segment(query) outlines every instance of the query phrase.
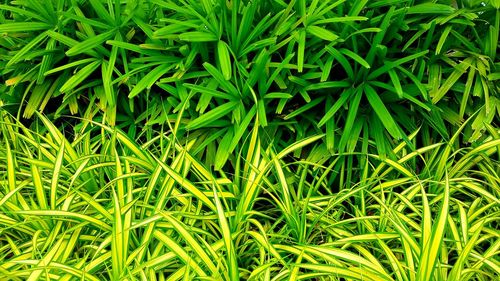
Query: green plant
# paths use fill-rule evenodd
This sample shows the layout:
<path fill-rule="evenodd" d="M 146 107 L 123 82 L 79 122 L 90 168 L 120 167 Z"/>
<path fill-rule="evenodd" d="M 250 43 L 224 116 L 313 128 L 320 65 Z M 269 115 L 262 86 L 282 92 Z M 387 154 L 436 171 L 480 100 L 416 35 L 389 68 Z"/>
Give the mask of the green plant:
<path fill-rule="evenodd" d="M 284 161 L 294 150 L 317 143 L 322 135 L 302 140 L 281 151 L 264 147 L 256 129 L 243 151 L 234 174 L 214 173 L 192 156 L 194 141 L 182 145 L 176 142 L 173 133 L 160 134 L 141 146 L 121 131 L 87 121 L 75 135 L 74 141 L 67 140 L 48 119 L 39 114 L 38 134 L 5 115 L 1 127 L 2 137 L 0 153 L 1 197 L 0 274 L 12 280 L 47 278 L 98 280 L 155 280 L 203 277 L 220 280 L 275 278 L 279 279 L 344 278 L 351 280 L 423 280 L 494 279 L 498 274 L 497 254 L 499 237 L 495 229 L 499 216 L 499 131 L 494 129 L 481 145 L 454 151 L 451 145 L 439 143 L 407 153 L 404 141 L 392 152 L 399 157 L 394 161 L 366 153 L 367 166 L 358 183 L 351 186 L 340 186 L 333 180 L 335 163 L 325 166 L 309 160 Z M 421 171 L 417 174 L 411 162 L 416 162 Z M 334 162 L 342 158 L 334 155 Z"/>
<path fill-rule="evenodd" d="M 434 139 L 449 138 L 462 122 L 477 111 L 476 119 L 465 132 L 467 142 L 478 140 L 486 129 L 483 123 L 496 126 L 499 115 L 497 49 L 500 17 L 497 1 L 442 1 L 432 3 L 417 1 L 313 1 L 297 0 L 287 4 L 281 1 L 176 1 L 172 0 L 128 1 L 82 1 L 52 0 L 43 6 L 40 1 L 20 1 L 1 5 L 2 14 L 0 32 L 6 34 L 0 42 L 4 51 L 2 75 L 8 86 L 4 99 L 24 104 L 16 107 L 27 117 L 61 97 L 62 103 L 50 111 L 56 110 L 56 117 L 68 112 L 82 116 L 91 108 L 101 107 L 108 123 L 128 127 L 140 124 L 140 128 L 173 121 L 182 111 L 183 128 L 192 132 L 202 130 L 202 134 L 218 131 L 221 135 L 216 139 L 220 144 L 239 143 L 242 132 L 250 132 L 249 121 L 256 117 L 261 126 L 284 141 L 282 148 L 302 138 L 322 132 L 326 133 L 324 141 L 329 152 L 352 152 L 363 148 L 363 142 L 353 140 L 367 138 L 377 143 L 376 152 L 385 156 L 402 139 L 408 141 L 408 134 L 421 126 Z M 235 151 L 236 146 L 221 145 L 222 160 Z M 219 170 L 226 162 L 214 163 Z"/>
<path fill-rule="evenodd" d="M 498 40 L 500 25 L 500 1 L 463 0 L 372 0 L 273 0 L 0 0 L 0 223 L 0 280 L 402 280 L 497 280 L 500 273 L 498 224 L 500 181 L 500 114 Z"/>

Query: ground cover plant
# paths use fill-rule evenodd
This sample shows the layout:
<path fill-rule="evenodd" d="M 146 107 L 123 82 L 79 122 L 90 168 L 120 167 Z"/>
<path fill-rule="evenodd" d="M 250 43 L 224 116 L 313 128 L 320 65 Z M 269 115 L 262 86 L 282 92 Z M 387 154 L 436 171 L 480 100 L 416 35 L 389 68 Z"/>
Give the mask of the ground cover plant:
<path fill-rule="evenodd" d="M 497 53 L 500 25 L 500 1 L 280 0 L 0 0 L 0 201 L 0 280 L 423 280 L 495 280 L 500 278 L 499 194 L 500 190 L 500 62 Z"/>

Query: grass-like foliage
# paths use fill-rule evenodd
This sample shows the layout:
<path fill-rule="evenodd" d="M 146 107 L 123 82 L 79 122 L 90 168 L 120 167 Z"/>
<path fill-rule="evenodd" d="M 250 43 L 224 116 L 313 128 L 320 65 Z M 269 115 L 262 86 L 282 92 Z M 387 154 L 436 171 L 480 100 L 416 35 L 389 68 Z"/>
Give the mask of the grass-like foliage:
<path fill-rule="evenodd" d="M 497 257 L 500 240 L 497 230 L 500 217 L 498 194 L 500 190 L 499 138 L 488 137 L 480 145 L 455 149 L 450 144 L 438 143 L 405 154 L 406 145 L 403 141 L 393 152 L 398 158 L 394 161 L 370 154 L 364 156 L 367 165 L 358 184 L 342 188 L 336 183 L 334 165 L 325 166 L 309 161 L 290 161 L 288 155 L 300 148 L 319 141 L 321 135 L 301 140 L 280 151 L 263 146 L 258 133 L 246 143 L 234 174 L 214 173 L 192 156 L 194 142 L 179 144 L 172 133 L 161 134 L 140 146 L 119 130 L 87 122 L 72 142 L 66 139 L 49 120 L 40 115 L 39 131 L 35 132 L 5 116 L 0 127 L 4 137 L 0 147 L 1 195 L 0 274 L 11 280 L 82 280 L 174 280 L 198 278 L 213 280 L 268 280 L 297 280 L 301 279 L 340 280 L 494 280 L 499 268 Z M 411 162 L 419 166 L 421 171 L 414 171 Z M 332 156 L 333 163 L 341 157 Z"/>
<path fill-rule="evenodd" d="M 499 1 L 390 1 L 300 0 L 292 1 L 154 0 L 79 0 L 7 1 L 0 8 L 1 58 L 4 99 L 10 101 L 21 115 L 28 118 L 37 110 L 52 114 L 93 114 L 96 107 L 101 108 L 109 123 L 151 125 L 169 122 L 182 112 L 184 130 L 218 131 L 217 140 L 223 143 L 218 151 L 226 156 L 240 139 L 240 132 L 248 129 L 248 121 L 258 116 L 259 125 L 283 140 L 282 148 L 304 137 L 326 132 L 325 153 L 359 150 L 364 145 L 354 140 L 359 137 L 377 141 L 377 153 L 385 155 L 402 139 L 408 141 L 408 135 L 421 125 L 434 137 L 449 139 L 461 122 L 478 111 L 475 120 L 465 132 L 465 141 L 475 141 L 500 112 L 498 59 L 496 54 L 500 20 Z M 220 169 L 224 164 L 223 160 L 214 164 Z"/>
<path fill-rule="evenodd" d="M 497 54 L 500 30 L 500 0 L 113 0 L 0 0 L 0 280 L 385 280 L 418 281 L 441 280 L 498 280 L 500 272 L 500 196 L 500 60 Z"/>

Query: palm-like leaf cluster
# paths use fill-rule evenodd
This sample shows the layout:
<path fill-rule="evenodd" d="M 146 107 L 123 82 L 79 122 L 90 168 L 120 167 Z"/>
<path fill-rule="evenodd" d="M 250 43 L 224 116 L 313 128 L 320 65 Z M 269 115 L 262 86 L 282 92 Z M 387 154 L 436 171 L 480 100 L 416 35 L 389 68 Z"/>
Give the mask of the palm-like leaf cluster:
<path fill-rule="evenodd" d="M 0 278 L 11 280 L 190 280 L 194 278 L 210 280 L 495 280 L 500 273 L 498 233 L 500 172 L 500 62 L 496 53 L 499 43 L 500 1 L 340 0 L 247 1 L 243 0 L 0 0 L 0 8 L 0 128 Z"/>
<path fill-rule="evenodd" d="M 36 110 L 46 110 L 47 105 L 59 115 L 67 112 L 84 114 L 98 105 L 111 124 L 117 122 L 127 127 L 138 122 L 150 125 L 167 123 L 181 112 L 186 130 L 217 130 L 220 135 L 217 140 L 225 144 L 219 151 L 225 159 L 240 139 L 239 131 L 248 131 L 250 120 L 255 120 L 271 134 L 289 138 L 282 146 L 321 130 L 326 133 L 325 152 L 354 151 L 360 144 L 352 139 L 367 138 L 377 142 L 377 153 L 386 154 L 400 138 L 408 141 L 407 135 L 420 126 L 442 138 L 449 139 L 453 131 L 468 117 L 478 112 L 465 137 L 466 141 L 475 141 L 500 112 L 497 81 L 499 76 L 496 54 L 500 16 L 495 1 L 458 1 L 451 5 L 410 1 L 296 1 L 289 2 L 243 1 L 148 1 L 60 1 L 37 2 L 25 1 L 0 6 L 3 13 L 0 31 L 5 35 L 1 42 L 4 51 L 2 76 L 6 82 L 4 99 L 17 101 L 24 117 L 31 117 Z M 219 168 L 225 164 L 222 160 L 214 164 Z M 51 107 L 49 101 L 60 101 Z"/>

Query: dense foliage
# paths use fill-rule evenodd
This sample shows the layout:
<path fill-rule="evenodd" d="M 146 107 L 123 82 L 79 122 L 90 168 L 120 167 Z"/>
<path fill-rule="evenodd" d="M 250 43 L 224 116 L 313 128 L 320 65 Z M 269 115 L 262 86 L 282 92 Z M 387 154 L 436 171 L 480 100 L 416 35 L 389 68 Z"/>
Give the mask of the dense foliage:
<path fill-rule="evenodd" d="M 500 1 L 346 0 L 0 0 L 0 105 L 0 280 L 239 280 L 494 280 L 499 278 L 500 218 L 500 60 L 497 54 L 500 29 Z"/>

